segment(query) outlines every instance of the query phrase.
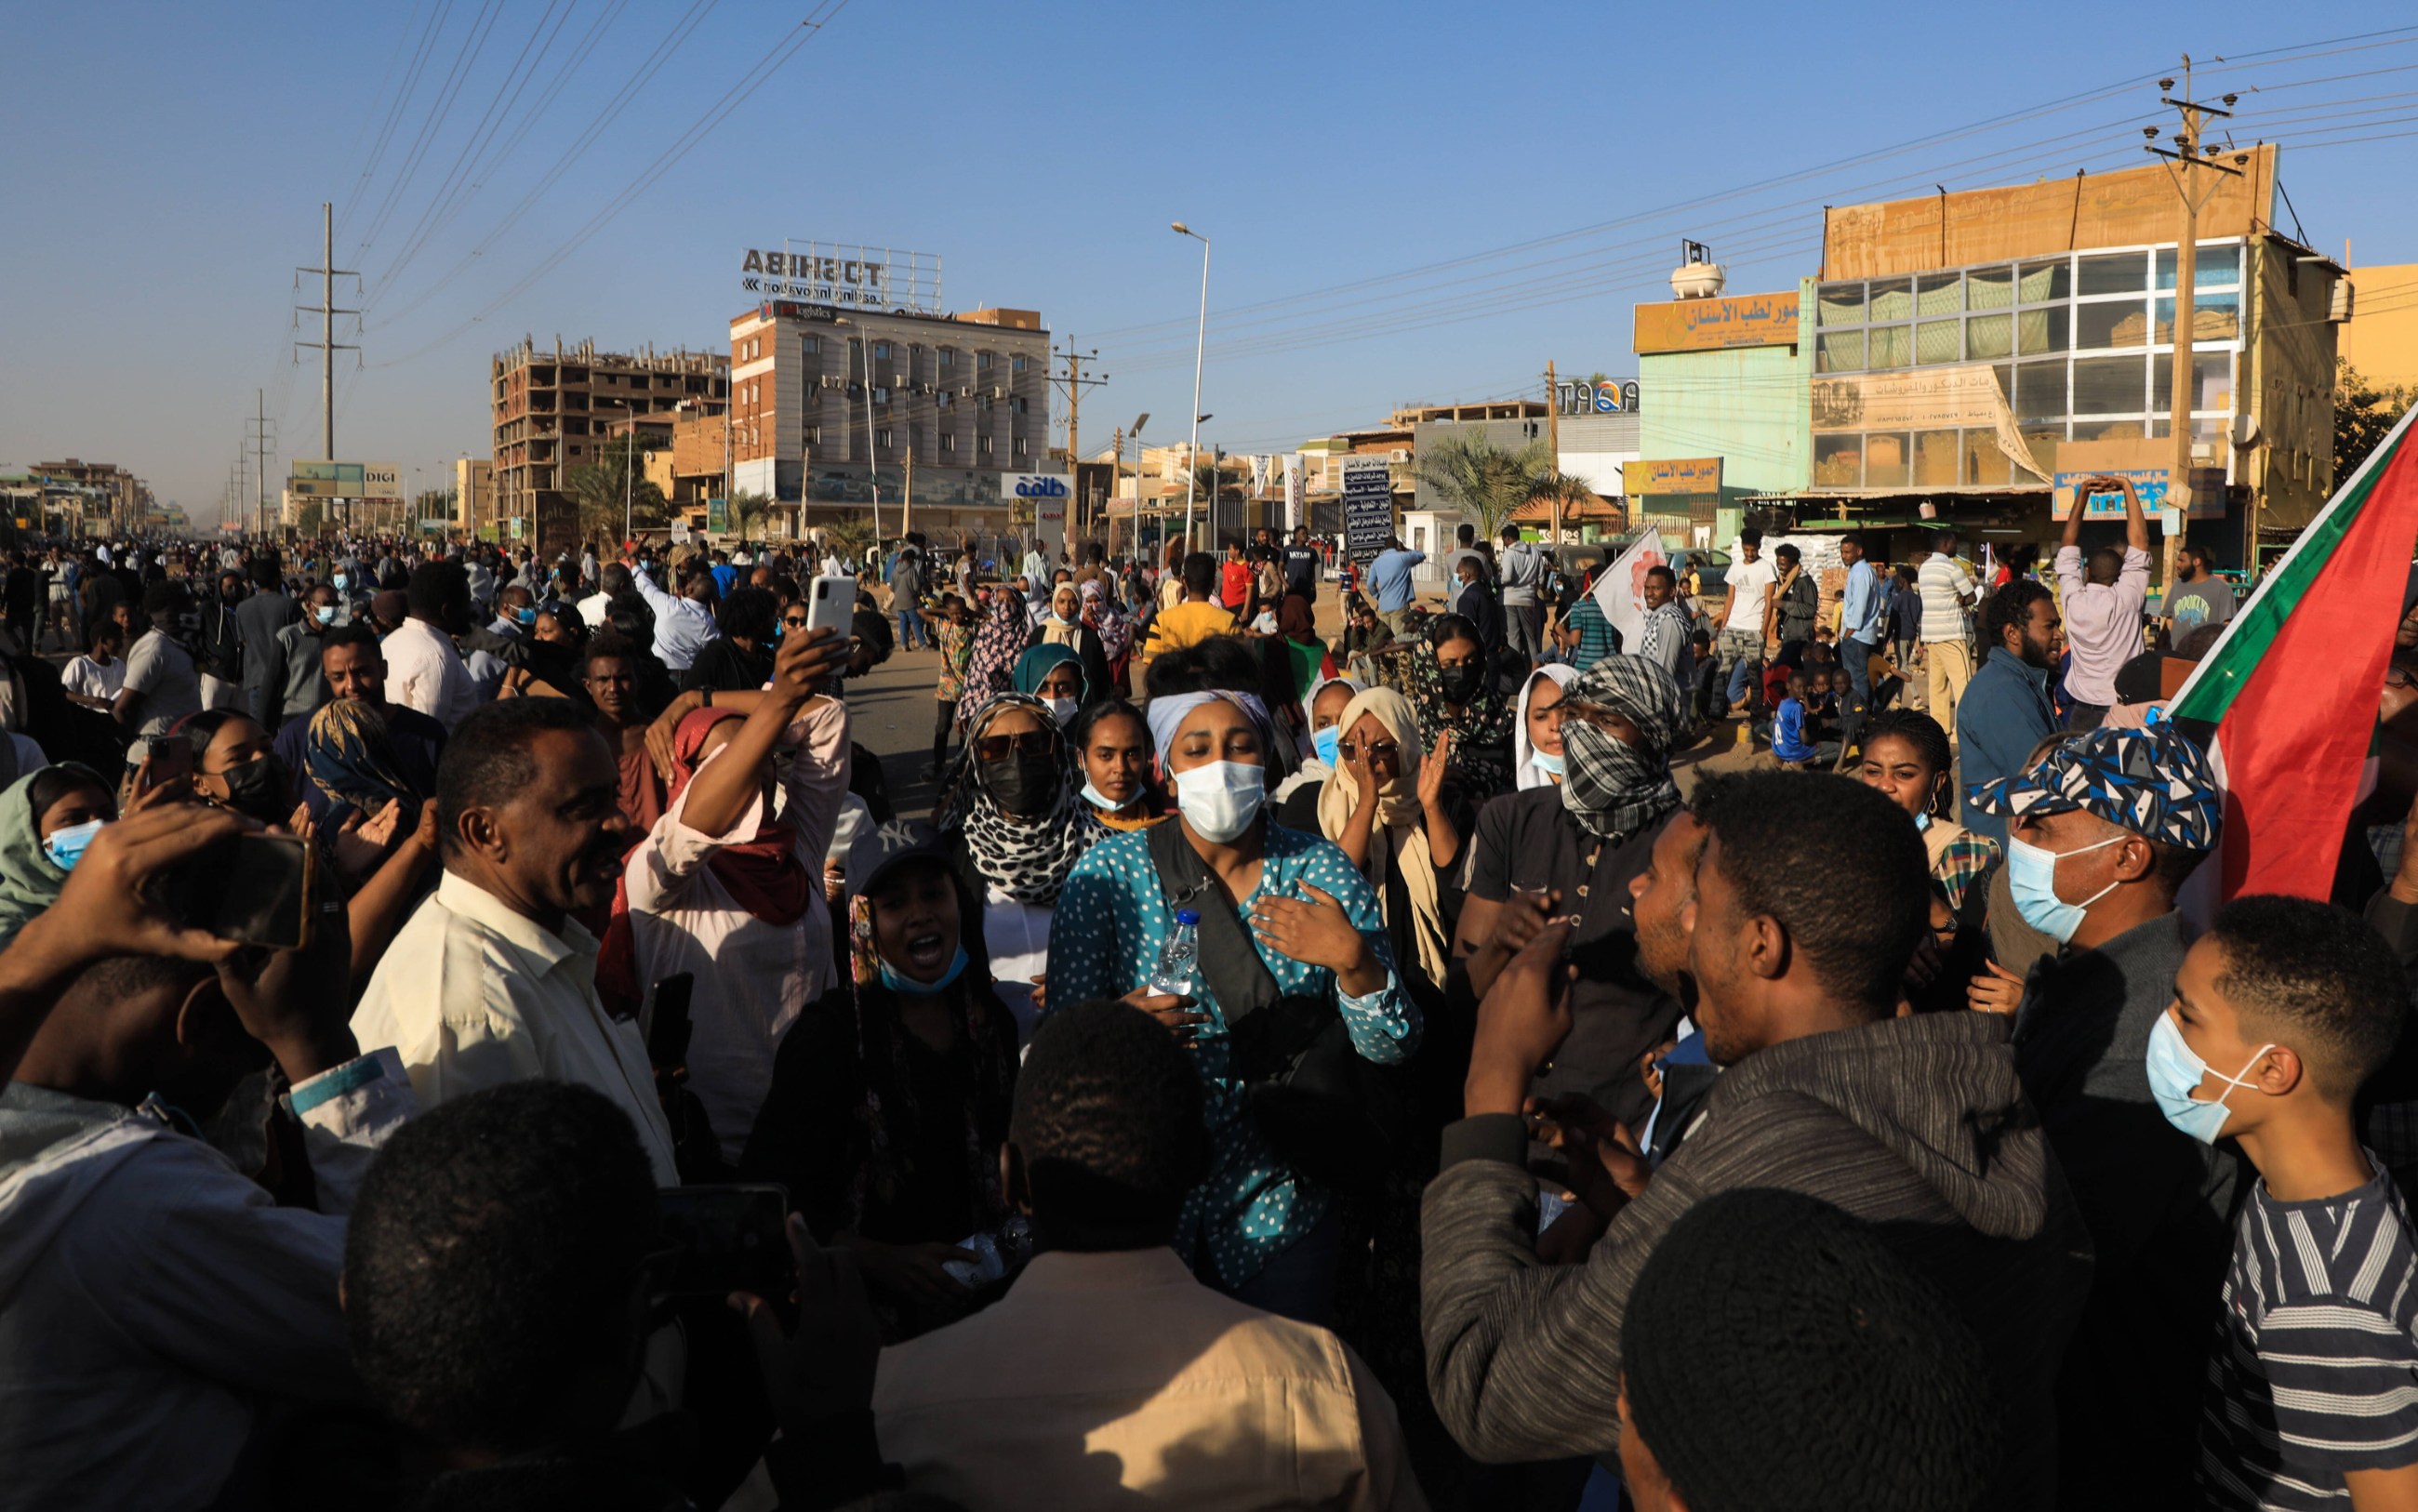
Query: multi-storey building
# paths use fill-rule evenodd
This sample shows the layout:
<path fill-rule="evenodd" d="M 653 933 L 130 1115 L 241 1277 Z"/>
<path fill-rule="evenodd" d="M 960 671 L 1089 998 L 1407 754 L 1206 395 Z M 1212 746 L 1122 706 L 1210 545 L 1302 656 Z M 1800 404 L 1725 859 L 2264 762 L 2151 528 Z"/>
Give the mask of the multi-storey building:
<path fill-rule="evenodd" d="M 57 492 L 83 491 L 82 524 L 86 531 L 127 531 L 145 527 L 155 502 L 149 486 L 118 464 L 85 461 L 71 457 L 62 461 L 38 463 L 30 471 L 44 488 Z"/>
<path fill-rule="evenodd" d="M 579 534 L 570 481 L 576 468 L 597 463 L 602 453 L 604 422 L 620 417 L 705 410 L 718 415 L 728 397 L 728 359 L 718 353 L 687 351 L 633 354 L 599 353 L 591 341 L 567 349 L 558 341 L 550 353 L 528 344 L 494 358 L 490 366 L 494 437 L 492 513 L 475 517 L 474 528 L 485 539 L 535 539 L 541 551 L 567 545 Z"/>
<path fill-rule="evenodd" d="M 464 457 L 456 460 L 454 481 L 455 496 L 452 529 L 465 534 L 474 533 L 479 521 L 494 518 L 494 466 L 490 460 Z"/>
<path fill-rule="evenodd" d="M 1017 475 L 1062 473 L 1065 464 L 1048 455 L 1049 337 L 1036 312 L 995 309 L 944 316 L 837 308 L 770 299 L 730 322 L 732 488 L 772 500 L 772 533 L 803 536 L 817 527 L 880 509 L 885 534 L 898 528 L 898 505 L 910 505 L 914 527 L 953 533 L 1018 529 L 1033 518 L 1015 492 Z"/>

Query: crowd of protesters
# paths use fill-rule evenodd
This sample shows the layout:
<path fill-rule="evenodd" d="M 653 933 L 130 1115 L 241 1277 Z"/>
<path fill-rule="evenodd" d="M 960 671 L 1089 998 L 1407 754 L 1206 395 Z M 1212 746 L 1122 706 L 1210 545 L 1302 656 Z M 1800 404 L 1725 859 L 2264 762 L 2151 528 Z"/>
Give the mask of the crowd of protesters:
<path fill-rule="evenodd" d="M 2402 1184 L 2418 1174 L 2418 1044 L 2404 1044 L 2418 938 L 2418 755 L 2397 725 L 2418 681 L 2418 571 L 2379 707 L 2380 785 L 2355 817 L 2332 900 L 2243 895 L 2184 916 L 2226 819 L 2205 729 L 2165 717 L 2165 695 L 2235 608 L 2203 548 L 2150 607 L 2150 526 L 2127 486 L 2125 545 L 2083 553 L 2076 512 L 2043 582 L 2029 552 L 1976 567 L 1943 531 L 1905 563 L 1743 532 L 1722 584 L 1687 560 L 1647 571 L 1632 616 L 1515 526 L 1428 560 L 1398 541 L 1356 557 L 1303 531 L 1124 557 L 1098 542 L 996 557 L 911 534 L 856 563 L 835 547 L 603 545 L 553 554 L 355 538 L 21 551 L 8 572 L 0 719 L 0 1507 L 967 1507 L 1926 1508 L 2418 1506 L 2418 1263 Z M 852 679 L 931 675 L 930 812 L 901 812 L 851 720 Z M 274 944 L 225 924 L 256 837 L 291 841 L 303 927 Z"/>

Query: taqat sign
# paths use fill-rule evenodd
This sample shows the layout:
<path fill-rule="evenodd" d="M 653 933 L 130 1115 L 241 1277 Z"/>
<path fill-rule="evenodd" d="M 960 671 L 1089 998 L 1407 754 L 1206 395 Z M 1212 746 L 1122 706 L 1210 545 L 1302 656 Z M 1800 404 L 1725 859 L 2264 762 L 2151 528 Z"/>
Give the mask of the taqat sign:
<path fill-rule="evenodd" d="M 785 239 L 778 250 L 752 248 L 743 251 L 741 276 L 742 291 L 759 299 L 795 299 L 841 308 L 938 315 L 942 313 L 940 255 L 902 250 Z"/>
<path fill-rule="evenodd" d="M 1064 499 L 1070 496 L 1069 480 L 1061 475 L 1029 473 L 1007 473 L 1000 475 L 1002 496 L 1037 500 Z"/>

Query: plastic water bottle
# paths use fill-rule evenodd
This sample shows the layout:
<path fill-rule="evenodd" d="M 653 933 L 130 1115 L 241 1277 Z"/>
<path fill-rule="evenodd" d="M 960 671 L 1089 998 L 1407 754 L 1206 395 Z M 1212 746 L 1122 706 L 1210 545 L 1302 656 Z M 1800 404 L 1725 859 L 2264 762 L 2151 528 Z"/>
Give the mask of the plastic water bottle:
<path fill-rule="evenodd" d="M 1198 950 L 1197 932 L 1200 917 L 1196 911 L 1187 909 L 1177 912 L 1175 928 L 1165 941 L 1157 963 L 1147 984 L 1154 994 L 1186 997 L 1194 996 Z"/>

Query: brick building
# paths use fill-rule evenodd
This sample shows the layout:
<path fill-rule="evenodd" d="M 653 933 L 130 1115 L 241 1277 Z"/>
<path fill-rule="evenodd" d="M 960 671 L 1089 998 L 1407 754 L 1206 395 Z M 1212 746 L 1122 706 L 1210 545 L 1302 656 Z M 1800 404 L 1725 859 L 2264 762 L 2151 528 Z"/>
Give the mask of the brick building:
<path fill-rule="evenodd" d="M 570 480 L 577 468 L 599 462 L 609 422 L 635 415 L 671 417 L 679 412 L 720 414 L 729 396 L 728 359 L 720 354 L 681 350 L 633 355 L 597 352 L 592 342 L 566 349 L 559 340 L 550 353 L 528 343 L 491 360 L 491 401 L 494 440 L 492 510 L 474 520 L 478 535 L 490 540 L 535 539 L 543 551 L 572 543 L 579 532 Z"/>

